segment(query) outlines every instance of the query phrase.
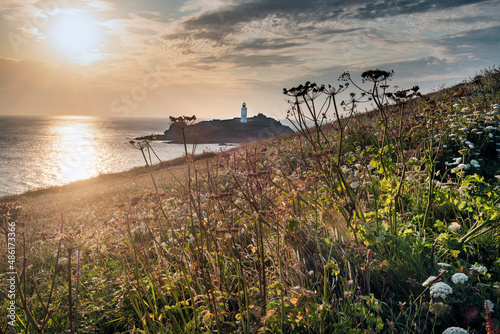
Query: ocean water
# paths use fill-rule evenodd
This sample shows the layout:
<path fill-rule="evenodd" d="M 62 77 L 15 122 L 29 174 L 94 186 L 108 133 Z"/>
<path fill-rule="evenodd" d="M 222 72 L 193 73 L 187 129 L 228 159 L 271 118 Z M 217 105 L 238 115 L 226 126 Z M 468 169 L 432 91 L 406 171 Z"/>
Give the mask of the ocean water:
<path fill-rule="evenodd" d="M 72 117 L 22 117 L 0 116 L 0 196 L 21 193 L 31 189 L 64 184 L 74 181 L 93 177 L 101 174 L 119 172 L 146 165 L 140 151 L 131 147 L 128 143 L 133 138 L 154 133 L 162 133 L 169 125 L 168 119 L 137 118 L 120 119 L 116 118 Z M 170 160 L 183 155 L 184 149 L 183 144 L 169 144 L 159 141 L 151 144 L 162 161 Z M 218 151 L 224 148 L 216 144 L 205 144 L 196 146 L 196 153 L 207 151 Z M 191 145 L 187 148 L 191 153 Z"/>

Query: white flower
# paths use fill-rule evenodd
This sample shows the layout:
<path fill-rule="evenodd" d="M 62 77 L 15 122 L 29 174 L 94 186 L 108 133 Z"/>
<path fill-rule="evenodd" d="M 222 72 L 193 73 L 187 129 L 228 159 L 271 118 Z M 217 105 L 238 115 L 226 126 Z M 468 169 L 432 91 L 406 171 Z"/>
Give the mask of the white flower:
<path fill-rule="evenodd" d="M 453 108 L 456 108 L 460 106 L 461 105 L 457 103 L 453 105 Z"/>
<path fill-rule="evenodd" d="M 439 266 L 447 268 L 445 267 L 451 267 L 451 265 L 446 263 L 441 262 L 436 264 L 440 265 Z"/>
<path fill-rule="evenodd" d="M 461 225 L 456 222 L 452 222 L 448 227 L 449 230 L 456 231 L 460 229 L 461 227 Z"/>
<path fill-rule="evenodd" d="M 468 276 L 462 273 L 455 273 L 451 278 L 452 282 L 456 284 L 462 284 L 469 280 Z"/>
<path fill-rule="evenodd" d="M 429 285 L 436 277 L 437 276 L 431 276 L 427 278 L 426 281 L 425 280 L 422 284 L 423 287 L 424 285 L 424 287 Z"/>
<path fill-rule="evenodd" d="M 468 334 L 468 331 L 458 327 L 449 327 L 442 333 L 445 334 Z"/>
<path fill-rule="evenodd" d="M 477 160 L 474 160 L 474 159 L 470 161 L 470 163 L 473 167 L 478 168 L 480 167 L 480 165 Z"/>
<path fill-rule="evenodd" d="M 460 164 L 456 167 L 460 170 L 461 169 L 467 169 L 467 165 L 463 164 Z"/>
<path fill-rule="evenodd" d="M 478 273 L 482 273 L 487 271 L 487 268 L 484 266 L 476 266 L 476 264 L 472 265 L 474 266 L 471 266 L 470 270 L 473 271 L 477 271 Z"/>
<path fill-rule="evenodd" d="M 494 304 L 494 303 L 489 300 L 484 301 L 488 304 L 488 309 L 492 312 L 493 312 Z"/>
<path fill-rule="evenodd" d="M 67 265 L 68 261 L 68 259 L 64 257 L 60 257 L 62 258 L 59 258 L 58 263 L 59 266 L 62 266 Z"/>
<path fill-rule="evenodd" d="M 195 240 L 194 236 L 191 234 L 190 234 L 187 240 L 189 243 L 193 243 Z"/>
<path fill-rule="evenodd" d="M 440 282 L 433 284 L 430 288 L 430 295 L 434 298 L 439 298 L 437 297 L 445 298 L 449 295 L 453 293 L 453 289 L 447 284 L 442 282 Z"/>
<path fill-rule="evenodd" d="M 350 185 L 351 188 L 354 189 L 358 188 L 359 186 L 360 185 L 356 182 L 352 182 Z"/>

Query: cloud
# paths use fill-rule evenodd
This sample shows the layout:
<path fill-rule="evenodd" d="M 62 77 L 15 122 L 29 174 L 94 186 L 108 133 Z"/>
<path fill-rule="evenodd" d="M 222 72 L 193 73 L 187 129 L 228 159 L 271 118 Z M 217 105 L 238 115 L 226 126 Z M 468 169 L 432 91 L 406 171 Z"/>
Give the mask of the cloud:
<path fill-rule="evenodd" d="M 305 45 L 303 44 L 305 43 L 291 42 L 287 39 L 281 38 L 271 38 L 267 39 L 263 38 L 259 38 L 254 40 L 246 42 L 246 41 L 241 43 L 234 48 L 238 51 L 246 50 L 244 51 L 253 50 L 278 50 Z"/>
<path fill-rule="evenodd" d="M 404 0 L 387 0 L 374 3 L 373 2 L 369 2 L 364 5 L 357 8 L 350 14 L 348 16 L 358 19 L 366 20 L 378 18 L 402 15 L 408 15 L 442 10 L 474 4 L 486 2 L 489 0 L 441 0 L 437 1 L 433 0 L 422 0 L 418 1 Z"/>
<path fill-rule="evenodd" d="M 486 28 L 465 31 L 446 35 L 432 40 L 432 44 L 445 50 L 445 53 L 451 58 L 459 60 L 464 60 L 464 58 L 479 59 L 486 65 L 493 65 L 494 62 L 498 62 L 500 51 L 500 45 L 498 42 L 498 36 L 500 36 L 500 25 Z"/>
<path fill-rule="evenodd" d="M 343 32 L 341 30 L 321 31 L 319 25 L 326 22 L 335 22 L 352 19 L 363 20 L 370 20 L 378 18 L 440 11 L 473 4 L 487 3 L 487 0 L 423 0 L 419 1 L 401 0 L 387 0 L 375 2 L 365 0 L 354 3 L 347 0 L 339 0 L 335 1 L 327 0 L 314 1 L 292 0 L 253 0 L 225 6 L 218 5 L 217 9 L 205 12 L 199 15 L 190 17 L 184 20 L 176 31 L 163 36 L 168 40 L 181 39 L 209 39 L 215 41 L 220 41 L 241 32 L 244 26 L 256 21 L 263 21 L 269 18 L 275 18 L 284 20 L 289 29 L 296 31 L 302 29 L 326 34 Z"/>

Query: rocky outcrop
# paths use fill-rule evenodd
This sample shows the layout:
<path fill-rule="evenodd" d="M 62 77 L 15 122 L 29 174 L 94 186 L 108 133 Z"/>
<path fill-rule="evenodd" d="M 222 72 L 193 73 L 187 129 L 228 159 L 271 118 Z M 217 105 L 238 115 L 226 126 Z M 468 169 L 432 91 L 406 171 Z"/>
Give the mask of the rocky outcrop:
<path fill-rule="evenodd" d="M 289 127 L 284 125 L 272 118 L 266 117 L 263 113 L 254 117 L 248 118 L 247 123 L 241 123 L 240 119 L 203 121 L 192 125 L 185 129 L 186 141 L 188 143 L 244 143 L 263 139 L 279 135 L 293 132 Z M 173 143 L 183 143 L 182 130 L 175 124 L 171 124 L 169 128 L 165 131 L 163 135 L 158 135 L 147 139 L 167 140 Z"/>

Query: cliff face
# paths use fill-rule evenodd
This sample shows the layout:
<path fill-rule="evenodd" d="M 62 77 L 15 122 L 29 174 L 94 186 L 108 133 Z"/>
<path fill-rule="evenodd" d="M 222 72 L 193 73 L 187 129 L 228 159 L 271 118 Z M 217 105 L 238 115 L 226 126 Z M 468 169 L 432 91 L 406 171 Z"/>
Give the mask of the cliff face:
<path fill-rule="evenodd" d="M 248 119 L 246 123 L 241 123 L 240 119 L 204 121 L 195 124 L 189 127 L 185 131 L 187 143 L 243 143 L 263 139 L 282 134 L 293 132 L 288 126 L 284 126 L 280 122 L 260 114 L 259 115 Z M 171 124 L 168 130 L 165 131 L 163 136 L 157 139 L 170 140 L 174 143 L 183 143 L 182 133 L 181 129 L 174 124 Z"/>

